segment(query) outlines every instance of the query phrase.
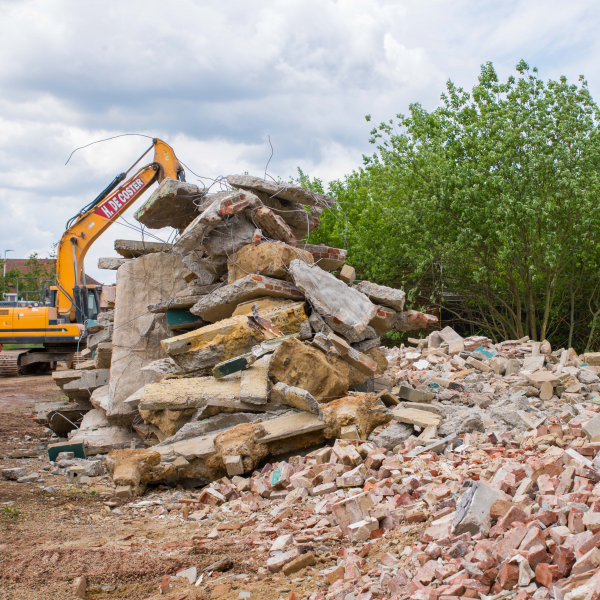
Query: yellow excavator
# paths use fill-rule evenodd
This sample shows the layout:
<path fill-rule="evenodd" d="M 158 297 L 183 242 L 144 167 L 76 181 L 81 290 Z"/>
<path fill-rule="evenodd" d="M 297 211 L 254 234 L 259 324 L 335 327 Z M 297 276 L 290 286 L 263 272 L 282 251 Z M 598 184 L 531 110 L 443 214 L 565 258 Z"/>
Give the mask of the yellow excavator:
<path fill-rule="evenodd" d="M 161 183 L 166 177 L 185 182 L 185 173 L 172 148 L 162 140 L 155 138 L 150 147 L 127 171 L 120 174 L 91 202 L 70 219 L 58 245 L 56 267 L 56 280 L 33 281 L 36 291 L 19 291 L 19 284 L 25 277 L 17 280 L 16 301 L 0 301 L 0 376 L 12 376 L 49 369 L 58 361 L 72 362 L 76 352 L 85 348 L 83 341 L 86 334 L 85 324 L 88 319 L 94 319 L 99 311 L 101 286 L 87 285 L 83 259 L 94 241 L 138 198 L 155 182 Z M 155 160 L 139 169 L 125 181 L 128 175 L 153 148 Z M 2 344 L 36 344 L 37 348 L 2 351 Z"/>

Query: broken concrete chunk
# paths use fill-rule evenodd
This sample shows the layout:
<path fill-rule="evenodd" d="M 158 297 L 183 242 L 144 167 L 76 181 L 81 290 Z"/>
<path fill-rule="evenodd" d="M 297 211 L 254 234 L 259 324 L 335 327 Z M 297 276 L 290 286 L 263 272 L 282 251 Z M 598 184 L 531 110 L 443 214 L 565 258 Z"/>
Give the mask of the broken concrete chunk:
<path fill-rule="evenodd" d="M 107 415 L 112 424 L 130 425 L 136 413 L 135 409 L 123 404 L 127 398 L 145 384 L 154 381 L 155 373 L 141 371 L 142 367 L 155 360 L 167 357 L 159 341 L 171 335 L 166 326 L 165 315 L 148 313 L 147 306 L 166 300 L 185 286 L 182 275 L 186 269 L 180 258 L 172 253 L 161 253 L 144 255 L 122 266 L 117 273 L 117 297 L 114 326 L 112 358 L 110 373 Z"/>
<path fill-rule="evenodd" d="M 402 385 L 399 387 L 398 396 L 399 398 L 404 399 L 410 402 L 423 403 L 427 403 L 432 402 L 435 397 L 433 393 L 420 390 L 412 388 L 406 385 Z"/>
<path fill-rule="evenodd" d="M 150 229 L 161 229 L 165 227 L 171 227 L 175 229 L 183 230 L 198 215 L 198 209 L 201 205 L 206 192 L 195 184 L 178 181 L 170 178 L 165 178 L 142 207 L 137 210 L 133 218 Z"/>
<path fill-rule="evenodd" d="M 247 276 L 221 288 L 202 298 L 190 309 L 193 314 L 200 316 L 203 320 L 214 323 L 222 319 L 226 319 L 232 315 L 238 304 L 267 296 L 300 300 L 304 297 L 301 292 L 295 287 L 286 282 L 259 275 L 247 275 Z"/>
<path fill-rule="evenodd" d="M 254 346 L 264 341 L 260 333 L 249 325 L 247 316 L 240 315 L 203 327 L 182 335 L 164 340 L 162 344 L 164 349 L 183 370 L 187 372 L 212 368 L 218 363 L 222 362 L 249 352 Z M 299 332 L 303 323 L 307 321 L 303 302 L 283 306 L 263 312 L 261 316 L 268 320 L 286 335 Z"/>
<path fill-rule="evenodd" d="M 118 449 L 131 448 L 133 443 L 135 445 L 143 446 L 143 442 L 139 436 L 128 428 L 117 426 L 111 426 L 84 430 L 80 428 L 70 439 L 70 443 L 81 443 L 85 445 L 87 455 L 105 454 L 113 450 Z"/>
<path fill-rule="evenodd" d="M 227 258 L 244 246 L 253 242 L 256 227 L 254 223 L 245 216 L 245 210 L 231 217 L 229 217 L 226 222 L 216 226 L 208 238 L 205 238 L 203 244 L 215 267 L 221 268 L 224 274 L 227 270 Z"/>
<path fill-rule="evenodd" d="M 212 202 L 202 213 L 194 218 L 185 228 L 179 239 L 174 244 L 174 250 L 183 254 L 187 253 L 204 244 L 206 237 L 226 218 L 252 206 L 259 206 L 263 203 L 253 194 L 241 192 L 222 192 L 210 197 Z M 210 254 L 208 247 L 204 246 Z"/>
<path fill-rule="evenodd" d="M 442 419 L 429 411 L 424 410 L 400 408 L 392 409 L 393 418 L 398 421 L 409 424 L 425 428 L 429 426 L 438 426 Z"/>
<path fill-rule="evenodd" d="M 432 315 L 412 310 L 404 312 L 398 312 L 395 317 L 393 328 L 397 331 L 416 331 L 416 330 L 429 328 L 435 326 L 438 322 L 438 318 Z"/>
<path fill-rule="evenodd" d="M 232 187 L 250 190 L 256 190 L 274 197 L 305 205 L 325 207 L 330 206 L 336 203 L 335 199 L 329 196 L 323 194 L 315 193 L 305 188 L 295 186 L 281 182 L 273 182 L 249 175 L 229 175 L 226 180 Z"/>
<path fill-rule="evenodd" d="M 264 205 L 272 209 L 274 213 L 280 216 L 290 227 L 296 238 L 299 240 L 305 237 L 308 233 L 317 229 L 319 225 L 319 216 L 323 209 L 312 207 L 311 211 L 307 211 L 304 205 L 273 197 L 260 191 L 254 190 L 254 193 L 260 198 Z"/>
<path fill-rule="evenodd" d="M 376 304 L 381 304 L 385 306 L 390 307 L 398 311 L 403 311 L 404 309 L 406 293 L 402 290 L 376 284 L 368 281 L 361 281 L 353 286 L 353 287 L 367 296 Z"/>
<path fill-rule="evenodd" d="M 217 379 L 211 377 L 198 377 L 178 379 L 169 379 L 153 384 L 146 384 L 139 403 L 139 410 L 151 410 L 174 409 L 179 410 L 202 407 L 206 406 L 209 401 L 219 400 L 225 403 L 229 401 L 233 404 L 239 399 L 240 387 L 240 373 Z"/>
<path fill-rule="evenodd" d="M 198 258 L 193 252 L 183 257 L 183 262 L 197 278 L 194 282 L 194 286 L 209 286 L 217 282 L 220 278 L 211 261 L 205 258 Z"/>
<path fill-rule="evenodd" d="M 271 401 L 275 403 L 285 404 L 291 406 L 300 410 L 315 414 L 322 420 L 322 413 L 318 403 L 310 393 L 300 388 L 288 385 L 279 381 L 271 391 Z"/>
<path fill-rule="evenodd" d="M 329 334 L 327 339 L 335 348 L 343 359 L 344 360 L 353 367 L 369 376 L 371 376 L 375 374 L 378 368 L 378 364 L 368 356 L 351 347 L 345 340 L 334 334 Z"/>
<path fill-rule="evenodd" d="M 241 376 L 239 397 L 240 401 L 255 404 L 266 404 L 269 390 L 269 366 L 271 355 L 266 355 L 259 359 L 251 366 L 242 372 Z"/>
<path fill-rule="evenodd" d="M 139 241 L 133 240 L 116 240 L 114 244 L 115 251 L 122 256 L 129 259 L 138 257 L 143 255 L 161 252 L 171 252 L 173 248 L 172 244 L 156 242 L 151 242 L 143 240 Z"/>
<path fill-rule="evenodd" d="M 98 268 L 104 270 L 116 270 L 130 259 L 113 257 L 105 257 L 103 258 L 99 258 L 98 263 Z"/>
<path fill-rule="evenodd" d="M 270 371 L 277 381 L 295 387 L 304 389 L 320 402 L 326 402 L 334 398 L 342 396 L 347 393 L 349 384 L 349 365 L 340 359 L 335 361 L 327 357 L 323 352 L 312 346 L 294 339 L 288 339 L 282 343 L 272 356 L 270 364 Z"/>
<path fill-rule="evenodd" d="M 458 502 L 455 516 L 452 525 L 454 535 L 460 535 L 464 533 L 470 533 L 474 535 L 481 532 L 486 536 L 491 526 L 490 509 L 499 496 L 497 491 L 481 481 L 472 482 L 472 486 L 465 491 Z"/>
<path fill-rule="evenodd" d="M 290 271 L 296 287 L 310 300 L 312 305 L 330 327 L 335 331 L 342 334 L 351 342 L 357 342 L 375 335 L 369 335 L 368 327 L 369 323 L 378 310 L 365 295 L 348 286 L 316 265 L 310 266 L 300 260 L 293 260 L 290 265 Z"/>
<path fill-rule="evenodd" d="M 288 268 L 291 261 L 297 259 L 302 260 L 308 264 L 313 264 L 313 257 L 309 252 L 283 243 L 274 242 L 270 243 L 262 243 L 258 245 L 250 244 L 245 246 L 228 258 L 228 284 L 245 277 L 249 274 L 257 274 L 278 279 L 285 279 L 288 275 Z"/>

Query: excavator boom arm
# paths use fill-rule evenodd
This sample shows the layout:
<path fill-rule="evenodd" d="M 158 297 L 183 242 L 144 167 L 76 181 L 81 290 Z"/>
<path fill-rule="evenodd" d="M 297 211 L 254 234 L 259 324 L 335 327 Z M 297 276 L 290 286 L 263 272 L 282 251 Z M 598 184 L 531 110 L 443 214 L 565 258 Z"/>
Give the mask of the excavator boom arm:
<path fill-rule="evenodd" d="M 165 178 L 184 179 L 183 169 L 176 157 L 172 148 L 159 139 L 153 139 L 154 162 L 141 168 L 131 177 L 115 190 L 100 196 L 73 219 L 69 223 L 59 243 L 57 254 L 57 283 L 58 287 L 57 306 L 59 317 L 68 317 L 71 322 L 76 321 L 77 297 L 73 290 L 85 285 L 83 263 L 88 250 L 97 238 L 138 198 L 156 181 L 160 182 Z"/>

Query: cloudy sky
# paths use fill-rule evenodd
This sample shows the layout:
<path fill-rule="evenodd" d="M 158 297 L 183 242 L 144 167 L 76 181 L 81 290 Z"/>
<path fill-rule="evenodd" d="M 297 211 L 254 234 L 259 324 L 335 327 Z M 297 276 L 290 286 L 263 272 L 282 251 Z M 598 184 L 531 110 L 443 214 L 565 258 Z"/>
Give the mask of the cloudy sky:
<path fill-rule="evenodd" d="M 44 258 L 63 234 L 65 222 L 150 146 L 144 137 L 123 137 L 78 151 L 66 167 L 64 163 L 74 148 L 106 137 L 133 132 L 162 138 L 173 146 L 179 158 L 200 176 L 210 177 L 245 172 L 261 176 L 271 153 L 268 135 L 275 149 L 268 173 L 288 179 L 298 168 L 327 181 L 344 175 L 361 164 L 361 155 L 370 152 L 368 114 L 377 122 L 391 118 L 416 101 L 433 110 L 448 78 L 468 88 L 474 84 L 481 64 L 491 59 L 504 79 L 522 57 L 546 79 L 566 75 L 572 82 L 585 73 L 595 98 L 600 100 L 600 68 L 597 64 L 599 15 L 598 3 L 591 0 L 390 0 L 143 0 L 0 0 L 0 253 L 12 248 L 9 257 L 20 258 L 37 251 Z M 112 245 L 117 238 L 139 239 L 140 233 L 116 222 L 96 243 L 86 258 L 86 272 L 104 283 L 114 282 L 114 272 L 97 270 L 98 257 L 115 255 Z M 134 207 L 123 216 L 132 223 Z M 152 232 L 166 240 L 169 231 Z M 187 181 L 198 181 L 188 170 Z"/>

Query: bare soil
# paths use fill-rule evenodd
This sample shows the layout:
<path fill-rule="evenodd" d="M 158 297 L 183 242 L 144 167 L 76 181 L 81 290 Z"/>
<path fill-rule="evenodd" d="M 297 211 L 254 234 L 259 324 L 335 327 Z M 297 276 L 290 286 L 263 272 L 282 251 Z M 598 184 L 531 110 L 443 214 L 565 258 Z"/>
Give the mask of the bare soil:
<path fill-rule="evenodd" d="M 240 591 L 251 591 L 251 599 L 277 600 L 281 596 L 287 599 L 292 590 L 300 597 L 315 590 L 314 584 L 307 590 L 301 576 L 292 582 L 283 576 L 259 580 L 257 569 L 265 564 L 266 555 L 258 556 L 251 543 L 245 543 L 244 532 L 224 532 L 216 541 L 194 539 L 207 535 L 216 523 L 187 521 L 178 513 L 157 514 L 162 510 L 155 506 L 139 509 L 128 507 L 129 503 L 150 498 L 168 497 L 175 489 L 137 499 L 114 499 L 110 480 L 95 477 L 92 485 L 69 485 L 64 476 L 51 475 L 45 447 L 49 443 L 50 433 L 32 419 L 35 402 L 56 400 L 63 397 L 49 375 L 0 379 L 0 468 L 26 466 L 29 473 L 43 473 L 43 481 L 25 484 L 0 478 L 0 600 L 67 600 L 73 598 L 73 580 L 83 574 L 89 583 L 86 598 L 137 599 L 159 598 L 175 600 L 218 597 L 227 600 L 237 598 Z M 209 564 L 226 557 L 233 559 L 233 569 L 206 578 L 200 586 L 192 586 L 185 580 L 172 580 L 170 593 L 158 596 L 161 579 L 185 568 L 195 566 L 200 574 Z M 30 458 L 8 458 L 16 449 L 33 451 Z M 104 506 L 113 500 L 117 506 Z M 252 515 L 239 515 L 244 520 Z"/>

